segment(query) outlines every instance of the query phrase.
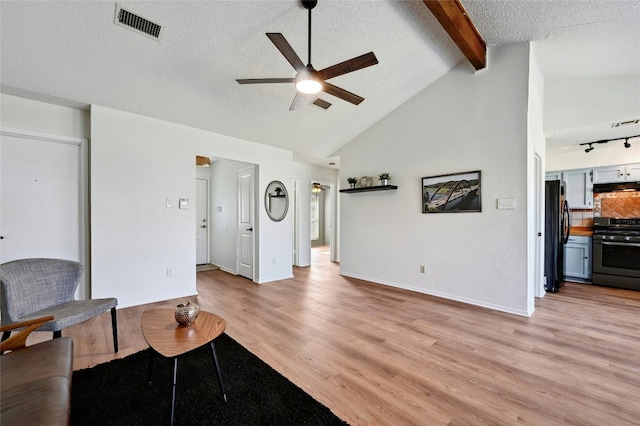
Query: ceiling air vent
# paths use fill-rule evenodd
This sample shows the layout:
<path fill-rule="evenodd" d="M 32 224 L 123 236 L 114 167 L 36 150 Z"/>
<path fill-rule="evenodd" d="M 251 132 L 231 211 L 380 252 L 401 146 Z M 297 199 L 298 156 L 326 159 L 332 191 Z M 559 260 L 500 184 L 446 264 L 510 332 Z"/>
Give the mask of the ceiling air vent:
<path fill-rule="evenodd" d="M 118 3 L 116 6 L 115 22 L 116 24 L 152 38 L 159 41 L 161 26 L 137 14 L 123 8 Z"/>
<path fill-rule="evenodd" d="M 629 120 L 621 122 L 617 122 L 612 124 L 612 128 L 616 128 L 624 126 L 638 124 L 640 121 L 640 119 L 636 119 L 634 120 Z"/>
<path fill-rule="evenodd" d="M 316 98 L 312 103 L 312 104 L 325 110 L 327 110 L 332 104 L 326 101 L 319 98 Z"/>

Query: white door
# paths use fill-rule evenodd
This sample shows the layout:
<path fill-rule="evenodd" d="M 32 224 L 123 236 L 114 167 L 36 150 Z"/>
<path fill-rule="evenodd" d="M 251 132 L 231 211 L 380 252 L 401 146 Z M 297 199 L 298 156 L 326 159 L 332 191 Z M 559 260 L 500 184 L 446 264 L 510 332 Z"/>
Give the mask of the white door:
<path fill-rule="evenodd" d="M 208 256 L 209 240 L 208 207 L 209 203 L 208 190 L 208 181 L 205 179 L 198 179 L 196 181 L 196 264 L 199 265 L 209 263 L 209 254 Z"/>
<path fill-rule="evenodd" d="M 64 259 L 85 262 L 84 228 L 86 209 L 85 205 L 84 164 L 83 157 L 85 140 L 25 132 L 2 130 L 0 140 L 0 198 L 1 238 L 0 263 L 23 258 L 43 257 Z M 76 294 L 76 298 L 85 298 L 90 293 L 82 282 Z"/>
<path fill-rule="evenodd" d="M 238 274 L 250 279 L 254 280 L 254 185 L 254 166 L 238 169 L 238 238 L 237 261 L 237 268 Z"/>

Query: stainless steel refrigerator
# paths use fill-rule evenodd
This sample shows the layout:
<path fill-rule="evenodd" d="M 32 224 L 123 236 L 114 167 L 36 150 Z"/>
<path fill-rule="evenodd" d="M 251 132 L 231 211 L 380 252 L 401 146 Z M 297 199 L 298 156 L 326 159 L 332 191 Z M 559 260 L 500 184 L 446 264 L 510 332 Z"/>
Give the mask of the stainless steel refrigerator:
<path fill-rule="evenodd" d="M 565 182 L 558 180 L 546 181 L 545 186 L 545 288 L 546 292 L 558 292 L 564 278 L 564 246 L 568 240 L 570 232 L 570 213 L 565 193 Z"/>

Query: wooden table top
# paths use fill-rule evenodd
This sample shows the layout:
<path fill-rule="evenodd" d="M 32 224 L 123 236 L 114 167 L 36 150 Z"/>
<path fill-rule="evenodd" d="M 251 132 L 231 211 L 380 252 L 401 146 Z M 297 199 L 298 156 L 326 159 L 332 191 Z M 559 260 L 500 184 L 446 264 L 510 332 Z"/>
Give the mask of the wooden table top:
<path fill-rule="evenodd" d="M 223 333 L 226 327 L 226 321 L 217 315 L 204 311 L 200 311 L 195 321 L 189 326 L 181 326 L 174 318 L 175 309 L 154 309 L 144 311 L 141 318 L 141 327 L 145 339 L 152 348 L 165 357 L 174 357 L 190 351 L 210 342 Z"/>

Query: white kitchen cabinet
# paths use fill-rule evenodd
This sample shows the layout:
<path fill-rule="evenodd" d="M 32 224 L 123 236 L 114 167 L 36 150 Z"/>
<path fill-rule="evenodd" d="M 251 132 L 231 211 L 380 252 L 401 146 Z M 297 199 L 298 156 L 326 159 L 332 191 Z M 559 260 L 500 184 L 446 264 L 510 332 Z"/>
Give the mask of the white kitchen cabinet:
<path fill-rule="evenodd" d="M 614 183 L 631 181 L 631 182 L 640 180 L 640 163 L 637 164 L 621 165 L 596 168 L 593 172 L 593 183 Z"/>
<path fill-rule="evenodd" d="M 635 163 L 637 164 L 631 164 L 626 166 L 626 173 L 627 181 L 633 182 L 640 181 L 640 163 Z"/>
<path fill-rule="evenodd" d="M 617 166 L 603 167 L 594 169 L 593 179 L 594 183 L 607 183 L 624 182 L 626 179 L 625 166 L 619 165 Z"/>
<path fill-rule="evenodd" d="M 569 206 L 572 209 L 576 209 L 580 208 L 585 209 L 589 209 L 593 208 L 593 190 L 592 169 L 578 169 L 572 170 L 564 171 L 562 176 L 566 184 L 566 195 Z"/>
<path fill-rule="evenodd" d="M 564 250 L 564 270 L 565 280 L 591 281 L 591 267 L 592 263 L 591 259 L 592 241 L 591 237 L 583 236 L 570 236 Z"/>
<path fill-rule="evenodd" d="M 545 175 L 545 181 L 562 180 L 562 171 L 554 171 L 550 172 L 546 172 Z"/>

